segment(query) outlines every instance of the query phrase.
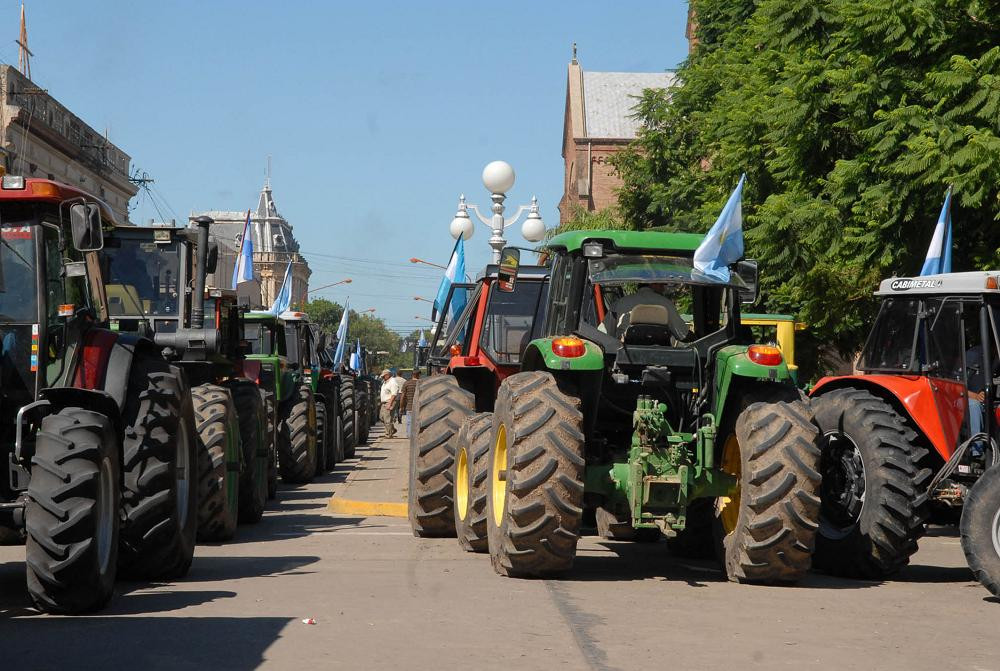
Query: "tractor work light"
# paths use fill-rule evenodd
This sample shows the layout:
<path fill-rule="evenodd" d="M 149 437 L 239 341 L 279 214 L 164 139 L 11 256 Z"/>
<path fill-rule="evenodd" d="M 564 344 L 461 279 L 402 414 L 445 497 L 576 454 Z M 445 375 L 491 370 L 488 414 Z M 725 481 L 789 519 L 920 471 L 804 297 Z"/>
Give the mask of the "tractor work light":
<path fill-rule="evenodd" d="M 23 176 L 5 175 L 2 178 L 2 188 L 5 190 L 18 190 L 25 189 L 25 179 Z"/>
<path fill-rule="evenodd" d="M 552 342 L 552 352 L 558 356 L 566 358 L 575 358 L 585 355 L 586 349 L 584 341 L 575 337 L 557 337 Z"/>
<path fill-rule="evenodd" d="M 583 245 L 583 255 L 587 258 L 600 258 L 604 256 L 603 244 L 596 242 L 590 242 Z"/>
<path fill-rule="evenodd" d="M 781 364 L 783 359 L 780 349 L 778 347 L 766 345 L 753 345 L 748 348 L 747 353 L 749 359 L 758 364 L 766 366 L 776 366 Z"/>

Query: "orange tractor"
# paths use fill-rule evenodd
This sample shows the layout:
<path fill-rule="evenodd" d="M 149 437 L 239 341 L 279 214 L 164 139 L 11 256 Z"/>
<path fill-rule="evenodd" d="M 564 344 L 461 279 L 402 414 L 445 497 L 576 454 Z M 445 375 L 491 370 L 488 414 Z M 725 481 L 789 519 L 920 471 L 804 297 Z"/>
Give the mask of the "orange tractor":
<path fill-rule="evenodd" d="M 907 564 L 933 510 L 959 512 L 977 479 L 1000 459 L 995 440 L 1000 419 L 997 387 L 1000 364 L 1000 274 L 993 272 L 969 272 L 884 280 L 876 293 L 882 304 L 857 365 L 858 374 L 820 379 L 812 391 L 812 405 L 822 436 L 822 506 L 813 565 L 841 576 L 881 579 Z M 999 566 L 1000 543 L 981 544 L 993 554 L 992 562 Z"/>

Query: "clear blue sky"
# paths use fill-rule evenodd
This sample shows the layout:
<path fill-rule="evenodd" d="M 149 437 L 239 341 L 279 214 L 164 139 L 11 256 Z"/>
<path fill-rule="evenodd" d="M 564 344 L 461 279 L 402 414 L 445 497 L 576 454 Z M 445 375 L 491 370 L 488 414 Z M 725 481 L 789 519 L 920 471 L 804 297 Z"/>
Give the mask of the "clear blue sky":
<path fill-rule="evenodd" d="M 355 282 L 319 294 L 341 302 L 350 294 L 354 309 L 376 308 L 392 327 L 414 326 L 430 306 L 412 301 L 412 295 L 433 296 L 439 275 L 406 263 L 412 255 L 444 263 L 453 243 L 447 229 L 462 191 L 481 206 L 490 203 L 479 177 L 485 163 L 500 158 L 514 165 L 518 178 L 507 204 L 525 203 L 537 194 L 546 223 L 555 226 L 563 176 L 561 142 L 567 66 L 575 40 L 584 69 L 610 71 L 660 71 L 675 67 L 686 55 L 684 0 L 641 2 L 301 2 L 225 1 L 179 2 L 26 1 L 33 80 L 131 155 L 133 164 L 156 179 L 155 188 L 180 220 L 200 209 L 242 210 L 255 205 L 269 153 L 273 158 L 272 182 L 277 207 L 290 222 L 313 271 L 313 288 L 350 276 Z M 19 3 L 8 1 L 0 17 L 0 59 L 16 65 Z M 471 274 L 488 260 L 487 228 L 480 226 L 466 246 Z M 131 217 L 137 222 L 159 215 L 145 198 Z M 330 255 L 381 262 L 338 261 Z M 520 242 L 519 226 L 508 238 Z"/>

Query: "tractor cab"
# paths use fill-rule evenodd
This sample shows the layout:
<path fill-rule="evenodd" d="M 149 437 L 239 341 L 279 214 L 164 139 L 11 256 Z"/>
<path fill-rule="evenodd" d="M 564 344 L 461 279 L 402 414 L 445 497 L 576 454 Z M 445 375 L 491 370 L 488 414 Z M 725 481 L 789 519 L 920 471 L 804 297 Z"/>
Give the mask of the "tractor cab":
<path fill-rule="evenodd" d="M 435 327 L 426 358 L 428 372 L 439 370 L 456 376 L 461 386 L 475 394 L 477 411 L 491 410 L 496 391 L 504 378 L 519 370 L 522 354 L 541 326 L 547 301 L 549 268 L 542 266 L 519 266 L 515 282 L 509 287 L 501 287 L 498 280 L 501 269 L 499 265 L 489 265 L 475 283 L 456 283 L 451 286 Z"/>

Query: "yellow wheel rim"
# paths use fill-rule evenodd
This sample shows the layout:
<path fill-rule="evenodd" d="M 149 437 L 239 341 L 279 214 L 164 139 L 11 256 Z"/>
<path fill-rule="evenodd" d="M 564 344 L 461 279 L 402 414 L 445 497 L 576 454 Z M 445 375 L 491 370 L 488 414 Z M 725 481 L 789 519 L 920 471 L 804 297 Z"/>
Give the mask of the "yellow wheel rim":
<path fill-rule="evenodd" d="M 494 521 L 497 527 L 501 526 L 502 522 L 505 502 L 506 488 L 507 450 L 505 425 L 501 424 L 497 432 L 494 448 L 491 481 L 491 491 Z M 500 474 L 504 474 L 502 480 Z"/>
<path fill-rule="evenodd" d="M 735 433 L 729 435 L 724 444 L 722 457 L 721 470 L 726 473 L 737 477 L 736 487 L 731 496 L 725 496 L 717 498 L 717 513 L 720 519 L 725 535 L 730 534 L 735 530 L 739 519 L 740 497 L 741 458 L 739 443 Z"/>
<path fill-rule="evenodd" d="M 468 459 L 465 447 L 460 447 L 456 459 L 456 468 L 455 491 L 456 503 L 459 520 L 464 521 L 467 514 L 469 495 L 469 484 L 467 471 L 468 467 Z"/>

